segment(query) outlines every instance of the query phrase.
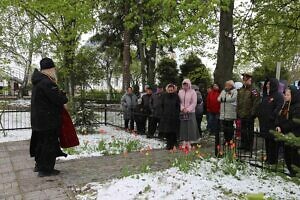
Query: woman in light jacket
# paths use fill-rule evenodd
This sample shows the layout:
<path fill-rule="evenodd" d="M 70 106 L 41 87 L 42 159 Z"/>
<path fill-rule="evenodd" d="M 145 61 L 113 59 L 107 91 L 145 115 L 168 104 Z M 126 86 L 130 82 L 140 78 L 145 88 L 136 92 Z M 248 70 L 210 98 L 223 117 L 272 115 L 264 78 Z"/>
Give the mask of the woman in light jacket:
<path fill-rule="evenodd" d="M 199 133 L 196 119 L 195 110 L 197 103 L 197 95 L 195 91 L 191 87 L 191 82 L 189 79 L 185 79 L 182 83 L 182 88 L 178 93 L 180 101 L 180 112 L 181 110 L 180 117 L 180 139 L 183 143 L 182 144 L 183 146 L 187 145 L 190 149 L 191 147 L 191 141 L 195 141 L 199 139 L 200 136 Z"/>
<path fill-rule="evenodd" d="M 225 83 L 225 86 L 218 98 L 218 101 L 221 102 L 220 113 L 220 118 L 222 125 L 224 133 L 224 136 L 225 142 L 229 143 L 233 139 L 234 133 L 234 128 L 233 124 L 235 119 L 237 118 L 236 107 L 237 95 L 237 91 L 234 87 L 234 83 L 231 79 Z"/>

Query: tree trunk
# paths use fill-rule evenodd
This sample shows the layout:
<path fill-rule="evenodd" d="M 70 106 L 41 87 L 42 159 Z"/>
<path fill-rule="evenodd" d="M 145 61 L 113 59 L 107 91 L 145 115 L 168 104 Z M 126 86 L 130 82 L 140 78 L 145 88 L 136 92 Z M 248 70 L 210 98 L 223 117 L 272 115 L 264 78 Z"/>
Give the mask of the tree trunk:
<path fill-rule="evenodd" d="M 124 29 L 123 43 L 124 47 L 123 48 L 123 87 L 122 85 L 123 93 L 130 85 L 130 31 L 126 26 L 124 21 L 125 31 Z M 129 12 L 129 6 L 126 2 L 125 4 L 125 16 L 127 16 Z"/>
<path fill-rule="evenodd" d="M 147 75 L 148 84 L 153 86 L 155 83 L 155 70 L 156 60 L 156 56 L 157 42 L 152 42 L 150 47 L 150 51 L 149 49 L 147 56 L 148 64 L 147 70 L 148 68 Z"/>
<path fill-rule="evenodd" d="M 29 80 L 29 78 L 32 72 L 32 62 L 34 47 L 34 31 L 35 25 L 33 17 L 31 20 L 30 29 L 30 42 L 28 51 L 28 55 L 25 69 L 24 76 L 22 84 L 20 88 L 20 92 L 19 96 L 22 98 L 23 96 L 27 95 L 28 92 L 27 87 Z"/>
<path fill-rule="evenodd" d="M 142 33 L 139 33 L 138 46 L 139 53 L 140 57 L 141 69 L 142 83 L 142 87 L 143 89 L 146 84 L 146 67 L 145 69 L 146 65 L 145 52 L 145 46 L 143 42 L 143 40 Z"/>
<path fill-rule="evenodd" d="M 110 69 L 110 65 L 108 60 L 106 63 L 106 81 L 108 89 L 108 100 L 111 100 L 112 92 L 113 88 L 111 82 L 113 72 L 114 71 Z"/>
<path fill-rule="evenodd" d="M 235 49 L 233 37 L 233 18 L 234 0 L 230 0 L 230 2 L 228 6 L 228 9 L 221 9 L 220 17 L 219 32 L 219 43 L 217 55 L 217 63 L 216 68 L 214 72 L 214 78 L 215 82 L 219 84 L 222 88 L 226 81 L 232 79 L 235 51 Z M 221 5 L 224 4 L 225 0 L 221 0 Z"/>
<path fill-rule="evenodd" d="M 71 38 L 67 41 L 63 42 L 62 46 L 63 50 L 63 62 L 62 66 L 65 68 L 65 72 L 66 72 L 64 77 L 65 89 L 69 96 L 69 97 L 71 101 L 75 94 L 75 87 L 74 68 L 75 52 L 76 40 L 75 38 Z"/>

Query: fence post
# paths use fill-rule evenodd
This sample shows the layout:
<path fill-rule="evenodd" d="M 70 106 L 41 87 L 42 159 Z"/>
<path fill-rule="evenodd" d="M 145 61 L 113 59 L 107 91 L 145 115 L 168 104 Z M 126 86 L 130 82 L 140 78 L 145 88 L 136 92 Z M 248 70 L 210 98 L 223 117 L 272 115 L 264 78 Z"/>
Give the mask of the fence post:
<path fill-rule="evenodd" d="M 105 119 L 104 123 L 106 127 L 107 125 L 107 104 L 105 104 L 105 106 L 104 111 L 105 109 L 104 116 L 104 121 Z"/>

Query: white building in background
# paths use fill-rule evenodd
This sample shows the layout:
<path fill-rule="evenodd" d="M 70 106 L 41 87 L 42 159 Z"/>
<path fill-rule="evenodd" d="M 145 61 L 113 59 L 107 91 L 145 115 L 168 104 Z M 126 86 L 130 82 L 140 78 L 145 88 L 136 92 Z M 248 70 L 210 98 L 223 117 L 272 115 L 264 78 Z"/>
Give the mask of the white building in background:
<path fill-rule="evenodd" d="M 0 78 L 0 95 L 8 95 L 8 91 L 4 89 L 7 87 L 8 87 L 8 81 L 5 80 L 1 80 Z"/>
<path fill-rule="evenodd" d="M 100 80 L 98 84 L 90 84 L 91 88 L 88 89 L 91 89 L 104 91 L 108 91 L 108 87 L 107 82 L 105 79 L 101 79 L 103 80 Z M 111 82 L 111 84 L 114 90 L 121 91 L 122 89 L 122 76 L 114 76 L 116 77 L 112 77 Z"/>

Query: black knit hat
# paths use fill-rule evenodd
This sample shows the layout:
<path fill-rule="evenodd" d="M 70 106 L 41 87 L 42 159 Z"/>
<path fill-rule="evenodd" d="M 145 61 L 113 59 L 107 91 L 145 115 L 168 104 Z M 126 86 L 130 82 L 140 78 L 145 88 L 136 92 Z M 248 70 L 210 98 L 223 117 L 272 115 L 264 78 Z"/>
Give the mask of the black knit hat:
<path fill-rule="evenodd" d="M 54 63 L 52 59 L 45 57 L 47 58 L 43 58 L 40 62 L 40 70 L 49 69 L 49 68 L 53 68 L 55 67 Z"/>

